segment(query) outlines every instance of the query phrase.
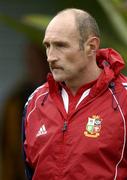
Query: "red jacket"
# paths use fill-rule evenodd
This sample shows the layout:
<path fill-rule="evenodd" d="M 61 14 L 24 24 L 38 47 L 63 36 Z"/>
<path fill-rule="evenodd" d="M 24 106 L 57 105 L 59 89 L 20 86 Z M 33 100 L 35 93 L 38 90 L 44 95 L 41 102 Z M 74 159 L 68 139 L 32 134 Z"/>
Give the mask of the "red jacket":
<path fill-rule="evenodd" d="M 27 174 L 31 180 L 117 180 L 127 180 L 127 145 L 126 141 L 127 139 L 126 135 L 127 125 L 127 78 L 119 73 L 124 66 L 124 63 L 120 55 L 112 49 L 100 49 L 97 54 L 97 60 L 98 66 L 102 68 L 103 70 L 97 81 L 90 83 L 79 90 L 76 96 L 69 104 L 69 109 L 67 114 L 64 105 L 64 101 L 66 107 L 67 100 L 61 96 L 61 91 L 64 89 L 65 94 L 69 94 L 68 90 L 54 81 L 51 75 L 48 78 L 48 82 L 35 91 L 28 100 L 26 113 L 24 117 L 25 121 L 24 148 Z M 79 104 L 79 100 L 84 89 L 84 96 Z"/>

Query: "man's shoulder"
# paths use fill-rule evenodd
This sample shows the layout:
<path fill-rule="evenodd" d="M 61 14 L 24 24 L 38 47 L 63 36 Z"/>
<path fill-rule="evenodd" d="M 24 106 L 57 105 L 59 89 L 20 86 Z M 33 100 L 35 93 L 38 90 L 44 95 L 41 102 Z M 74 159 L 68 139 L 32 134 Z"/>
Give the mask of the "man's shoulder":
<path fill-rule="evenodd" d="M 44 95 L 48 94 L 49 90 L 49 87 L 47 82 L 45 83 L 44 84 L 40 86 L 36 89 L 35 90 L 29 97 L 27 102 L 25 106 L 26 106 L 31 102 L 35 102 L 36 100 L 37 99 L 42 96 L 46 96 Z"/>

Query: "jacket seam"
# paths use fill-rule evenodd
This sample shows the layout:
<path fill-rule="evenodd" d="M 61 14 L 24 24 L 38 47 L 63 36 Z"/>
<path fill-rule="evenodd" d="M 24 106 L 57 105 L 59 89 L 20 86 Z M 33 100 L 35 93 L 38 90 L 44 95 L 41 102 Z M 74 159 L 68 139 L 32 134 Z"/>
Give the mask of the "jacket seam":
<path fill-rule="evenodd" d="M 48 91 L 44 93 L 40 95 L 39 95 L 35 101 L 35 104 L 32 110 L 28 113 L 27 118 L 27 122 L 30 116 L 34 111 L 36 108 L 37 102 L 40 97 L 45 95 L 48 94 Z"/>
<path fill-rule="evenodd" d="M 114 180 L 116 180 L 118 173 L 118 167 L 121 162 L 123 159 L 125 149 L 126 141 L 126 121 L 121 107 L 116 97 L 113 93 L 111 89 L 109 89 L 112 95 L 118 106 L 118 108 L 122 117 L 124 129 L 124 130 L 123 145 L 120 159 L 119 160 L 116 165 L 115 169 L 115 173 Z"/>

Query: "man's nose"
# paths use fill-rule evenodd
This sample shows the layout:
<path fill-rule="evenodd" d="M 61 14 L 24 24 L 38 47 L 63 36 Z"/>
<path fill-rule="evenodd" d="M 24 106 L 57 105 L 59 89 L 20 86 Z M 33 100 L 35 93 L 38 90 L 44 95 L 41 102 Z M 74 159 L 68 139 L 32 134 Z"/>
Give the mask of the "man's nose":
<path fill-rule="evenodd" d="M 51 46 L 47 52 L 47 61 L 50 62 L 56 61 L 57 59 L 55 51 L 56 50 L 52 47 Z"/>

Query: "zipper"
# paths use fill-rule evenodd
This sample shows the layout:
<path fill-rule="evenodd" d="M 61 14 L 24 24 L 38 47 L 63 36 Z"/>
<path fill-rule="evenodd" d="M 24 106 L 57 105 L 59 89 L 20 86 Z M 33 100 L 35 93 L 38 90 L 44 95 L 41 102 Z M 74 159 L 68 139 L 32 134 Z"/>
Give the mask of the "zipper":
<path fill-rule="evenodd" d="M 59 163 L 58 168 L 58 173 L 57 171 L 58 175 L 58 179 L 61 179 L 62 180 L 64 175 L 63 169 L 65 168 L 65 151 L 66 145 L 65 138 L 68 126 L 68 124 L 67 120 L 64 120 L 63 127 L 61 128 L 62 134 L 62 138 L 59 154 L 60 156 L 58 162 Z"/>
<path fill-rule="evenodd" d="M 68 126 L 68 122 L 66 121 L 64 121 L 63 128 L 62 127 L 62 132 L 68 131 L 67 130 Z"/>

